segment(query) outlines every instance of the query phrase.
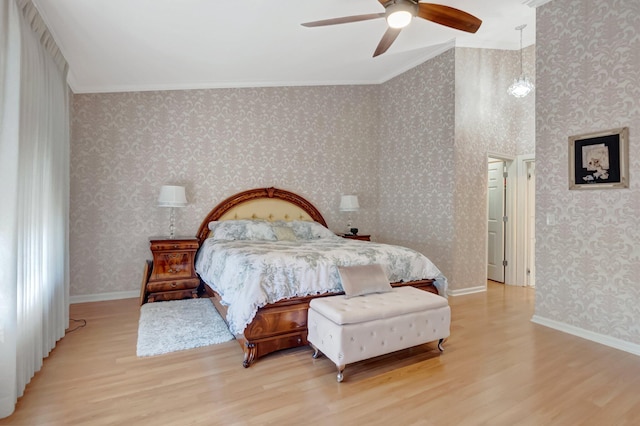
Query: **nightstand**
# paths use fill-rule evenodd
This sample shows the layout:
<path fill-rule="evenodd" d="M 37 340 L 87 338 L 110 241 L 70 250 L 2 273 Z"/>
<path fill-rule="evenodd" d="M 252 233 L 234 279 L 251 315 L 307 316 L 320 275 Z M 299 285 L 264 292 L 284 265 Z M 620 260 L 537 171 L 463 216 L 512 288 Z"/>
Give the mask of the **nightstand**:
<path fill-rule="evenodd" d="M 363 235 L 355 234 L 357 235 L 349 234 L 339 234 L 340 236 L 344 238 L 357 240 L 366 241 L 370 241 L 370 235 Z"/>
<path fill-rule="evenodd" d="M 166 237 L 151 237 L 150 242 L 150 247 L 153 257 L 152 269 L 146 286 L 147 300 L 149 302 L 172 300 L 197 297 L 197 291 L 200 281 L 194 269 L 194 258 L 199 245 L 197 238 L 193 237 L 177 237 L 173 239 Z"/>

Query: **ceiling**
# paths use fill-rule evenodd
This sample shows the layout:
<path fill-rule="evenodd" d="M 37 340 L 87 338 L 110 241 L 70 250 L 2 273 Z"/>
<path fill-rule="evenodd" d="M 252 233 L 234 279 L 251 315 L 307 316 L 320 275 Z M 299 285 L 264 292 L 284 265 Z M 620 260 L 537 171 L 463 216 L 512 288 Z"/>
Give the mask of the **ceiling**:
<path fill-rule="evenodd" d="M 440 0 L 441 4 L 461 9 L 483 20 L 481 28 L 473 35 L 417 18 L 404 30 L 386 53 L 373 59 L 372 54 L 386 29 L 385 19 L 381 19 L 324 27 L 309 28 L 299 25 L 304 22 L 354 15 L 384 12 L 378 0 L 282 0 L 278 1 L 244 0 L 33 0 L 69 64 L 68 82 L 75 93 L 83 93 L 237 87 L 360 84 L 379 84 L 454 46 L 502 49 L 519 49 L 521 35 L 514 27 L 527 23 L 523 36 L 524 47 L 535 42 L 535 8 L 525 5 L 532 0 Z"/>

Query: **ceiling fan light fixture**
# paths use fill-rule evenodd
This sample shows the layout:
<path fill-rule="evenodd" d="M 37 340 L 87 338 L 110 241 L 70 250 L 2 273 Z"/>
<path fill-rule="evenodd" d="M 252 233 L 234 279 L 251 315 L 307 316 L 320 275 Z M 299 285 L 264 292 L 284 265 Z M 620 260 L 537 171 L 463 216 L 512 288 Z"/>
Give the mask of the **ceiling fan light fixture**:
<path fill-rule="evenodd" d="M 399 29 L 404 28 L 410 24 L 413 17 L 416 13 L 417 5 L 409 1 L 403 0 L 398 0 L 398 1 L 386 7 L 386 20 L 389 27 Z"/>
<path fill-rule="evenodd" d="M 319 27 L 372 20 L 384 17 L 387 25 L 386 30 L 373 53 L 374 58 L 385 53 L 393 44 L 403 29 L 409 25 L 414 17 L 426 20 L 447 27 L 471 33 L 475 33 L 482 23 L 480 19 L 464 11 L 448 6 L 432 3 L 423 3 L 418 0 L 378 0 L 385 9 L 385 13 L 372 13 L 360 15 L 342 17 L 302 23 L 303 27 Z"/>
<path fill-rule="evenodd" d="M 413 16 L 409 11 L 397 11 L 390 14 L 386 17 L 389 27 L 394 28 L 403 28 L 409 25 Z"/>

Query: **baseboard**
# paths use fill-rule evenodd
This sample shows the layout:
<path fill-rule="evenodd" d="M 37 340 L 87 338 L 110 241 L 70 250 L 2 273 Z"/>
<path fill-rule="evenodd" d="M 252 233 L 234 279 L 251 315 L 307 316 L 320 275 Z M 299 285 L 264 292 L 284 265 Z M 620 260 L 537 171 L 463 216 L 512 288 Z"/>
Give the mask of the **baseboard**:
<path fill-rule="evenodd" d="M 640 345 L 632 343 L 619 339 L 593 332 L 557 321 L 534 315 L 531 320 L 532 322 L 579 337 L 636 355 L 640 355 Z"/>
<path fill-rule="evenodd" d="M 126 291 L 106 293 L 88 295 L 70 296 L 70 304 L 84 303 L 89 302 L 93 302 L 124 299 L 140 297 L 140 292 L 135 290 L 131 291 Z"/>
<path fill-rule="evenodd" d="M 486 292 L 486 286 L 476 286 L 478 287 L 473 287 L 456 290 L 451 290 L 449 289 L 447 293 L 450 296 L 458 296 L 477 293 L 484 292 Z"/>

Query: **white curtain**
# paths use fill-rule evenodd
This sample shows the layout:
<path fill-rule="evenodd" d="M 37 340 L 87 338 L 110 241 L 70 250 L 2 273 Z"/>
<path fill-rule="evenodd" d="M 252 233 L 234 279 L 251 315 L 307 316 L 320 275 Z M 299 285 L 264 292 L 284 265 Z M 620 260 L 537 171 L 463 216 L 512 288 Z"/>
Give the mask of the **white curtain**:
<path fill-rule="evenodd" d="M 66 79 L 67 65 L 30 0 L 3 0 L 0 4 L 0 306 L 0 418 L 9 416 L 33 375 L 41 368 L 43 361 L 64 333 L 68 325 L 68 299 L 69 287 L 68 264 L 69 142 L 69 95 Z"/>

